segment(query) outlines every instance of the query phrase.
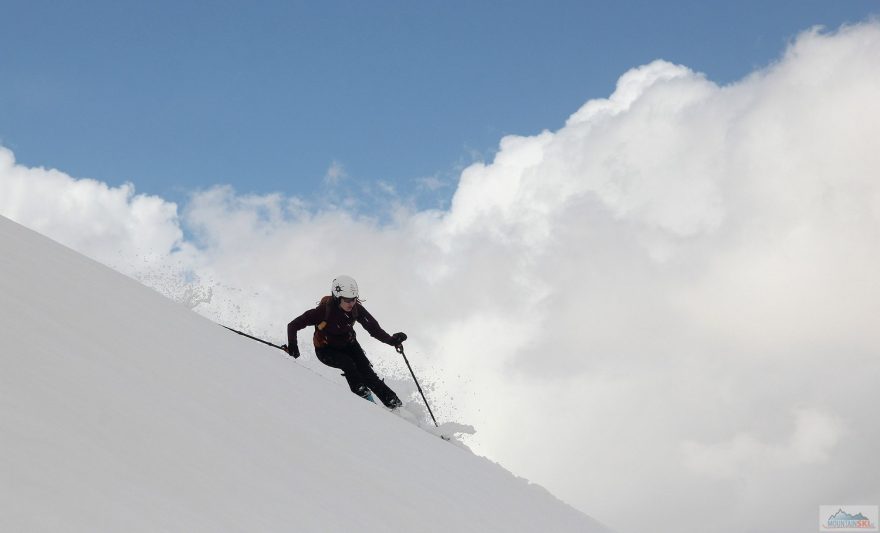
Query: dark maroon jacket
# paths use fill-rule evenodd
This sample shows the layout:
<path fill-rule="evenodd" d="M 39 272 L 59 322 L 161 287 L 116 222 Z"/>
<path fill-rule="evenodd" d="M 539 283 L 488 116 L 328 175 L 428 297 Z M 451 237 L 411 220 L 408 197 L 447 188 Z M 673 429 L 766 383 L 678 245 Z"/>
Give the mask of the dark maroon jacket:
<path fill-rule="evenodd" d="M 315 332 L 313 336 L 313 342 L 316 348 L 331 347 L 345 347 L 356 341 L 356 334 L 353 327 L 355 321 L 359 323 L 375 338 L 387 344 L 394 346 L 395 344 L 391 336 L 381 328 L 379 324 L 361 304 L 357 303 L 351 313 L 346 313 L 328 296 L 315 308 L 307 311 L 288 324 L 288 346 L 297 346 L 297 331 L 309 326 L 315 326 Z"/>

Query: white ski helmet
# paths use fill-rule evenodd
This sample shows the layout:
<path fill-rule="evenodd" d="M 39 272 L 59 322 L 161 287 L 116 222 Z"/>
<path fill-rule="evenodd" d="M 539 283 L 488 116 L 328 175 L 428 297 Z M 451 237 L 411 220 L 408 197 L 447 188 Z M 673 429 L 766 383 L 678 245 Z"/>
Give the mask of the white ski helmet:
<path fill-rule="evenodd" d="M 358 298 L 358 286 L 356 282 L 352 277 L 345 275 L 339 275 L 333 281 L 331 287 L 331 293 L 336 298 Z"/>

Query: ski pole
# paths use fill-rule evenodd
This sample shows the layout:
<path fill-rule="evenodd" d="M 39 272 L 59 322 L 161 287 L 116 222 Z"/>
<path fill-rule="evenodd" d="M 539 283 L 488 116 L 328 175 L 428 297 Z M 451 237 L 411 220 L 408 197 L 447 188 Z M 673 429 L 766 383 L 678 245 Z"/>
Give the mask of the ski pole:
<path fill-rule="evenodd" d="M 233 332 L 251 339 L 273 347 L 281 350 L 287 352 L 283 347 L 264 340 L 234 329 L 224 325 L 220 324 L 223 327 Z"/>
<path fill-rule="evenodd" d="M 418 390 L 421 395 L 431 417 L 436 427 L 440 427 L 439 426 L 435 418 L 422 390 L 410 364 L 406 356 L 402 345 L 398 345 L 396 348 L 397 352 L 402 355 L 411 374 L 416 384 Z"/>

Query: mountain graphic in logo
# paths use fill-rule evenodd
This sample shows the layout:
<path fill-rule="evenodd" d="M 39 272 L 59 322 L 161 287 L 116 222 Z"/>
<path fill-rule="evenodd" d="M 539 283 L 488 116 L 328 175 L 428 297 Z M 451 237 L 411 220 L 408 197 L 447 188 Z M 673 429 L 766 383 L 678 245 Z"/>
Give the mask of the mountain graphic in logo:
<path fill-rule="evenodd" d="M 835 514 L 829 517 L 829 521 L 840 521 L 847 520 L 858 521 L 869 520 L 861 512 L 856 515 L 852 515 L 843 511 L 841 508 Z"/>

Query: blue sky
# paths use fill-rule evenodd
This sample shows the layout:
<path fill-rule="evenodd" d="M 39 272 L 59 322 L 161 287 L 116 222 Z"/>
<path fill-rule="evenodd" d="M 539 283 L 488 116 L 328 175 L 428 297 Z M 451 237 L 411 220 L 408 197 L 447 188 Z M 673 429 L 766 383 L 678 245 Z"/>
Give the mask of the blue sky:
<path fill-rule="evenodd" d="M 323 178 L 335 163 L 345 172 L 340 187 L 386 194 L 376 183 L 382 181 L 423 207 L 443 205 L 454 191 L 459 169 L 475 159 L 491 158 L 501 136 L 558 129 L 586 100 L 609 96 L 618 77 L 630 68 L 661 58 L 688 66 L 721 84 L 734 81 L 778 58 L 787 43 L 800 31 L 815 25 L 835 26 L 864 19 L 880 10 L 876 0 L 808 1 L 761 2 L 407 2 L 163 2 L 93 1 L 88 3 L 29 1 L 2 2 L 0 24 L 0 140 L 23 165 L 58 168 L 73 176 L 93 178 L 114 185 L 129 181 L 140 191 L 180 202 L 193 190 L 227 182 L 243 193 L 279 192 L 314 199 L 333 191 Z M 431 177 L 441 187 L 427 191 L 419 179 Z"/>

